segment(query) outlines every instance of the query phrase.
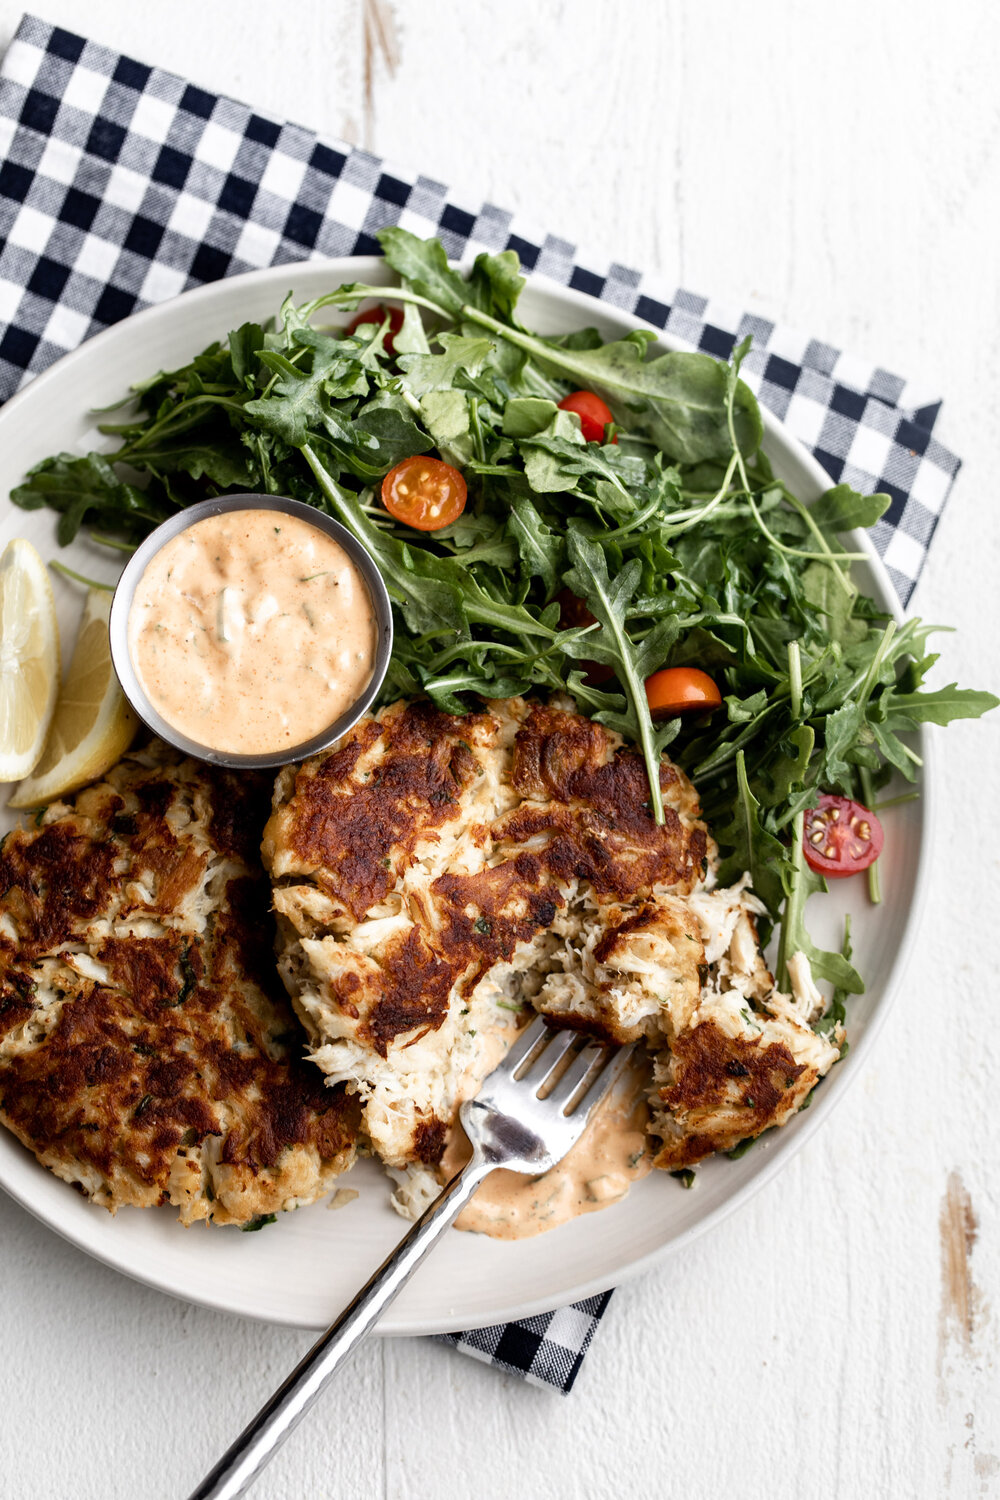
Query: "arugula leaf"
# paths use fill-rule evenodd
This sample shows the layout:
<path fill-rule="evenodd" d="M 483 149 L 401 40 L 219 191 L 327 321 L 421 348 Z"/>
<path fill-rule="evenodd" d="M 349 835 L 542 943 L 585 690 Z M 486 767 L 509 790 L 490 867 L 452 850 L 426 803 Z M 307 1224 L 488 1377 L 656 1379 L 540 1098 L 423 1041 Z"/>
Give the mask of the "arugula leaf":
<path fill-rule="evenodd" d="M 464 315 L 524 350 L 543 367 L 597 393 L 607 402 L 617 422 L 630 431 L 647 437 L 673 459 L 687 463 L 728 456 L 731 450 L 726 411 L 726 368 L 706 354 L 670 351 L 651 360 L 646 358 L 648 344 L 656 339 L 652 331 L 636 330 L 624 339 L 592 349 L 566 349 L 519 330 L 509 328 L 468 304 Z M 740 447 L 748 456 L 758 449 L 764 432 L 757 401 L 743 381 L 737 387 L 735 428 Z"/>
<path fill-rule="evenodd" d="M 815 743 L 815 732 L 809 724 L 800 724 L 788 733 L 787 740 L 779 741 L 777 757 L 766 766 L 768 784 L 761 794 L 761 802 L 769 807 L 780 808 L 785 804 L 792 803 L 804 793 L 811 798 L 816 794 L 807 785 L 807 778 Z"/>
<path fill-rule="evenodd" d="M 257 356 L 265 344 L 265 336 L 263 328 L 256 324 L 247 322 L 229 334 L 227 341 L 233 378 L 238 386 L 245 386 L 251 390 L 255 389 L 255 377 L 258 369 Z"/>
<path fill-rule="evenodd" d="M 1000 699 L 988 692 L 960 689 L 953 683 L 941 689 L 923 693 L 893 693 L 889 699 L 890 709 L 888 722 L 900 730 L 913 729 L 920 723 L 932 723 L 943 726 L 962 718 L 977 718 L 1000 705 Z"/>
<path fill-rule="evenodd" d="M 420 430 L 406 404 L 389 392 L 382 392 L 371 401 L 358 407 L 353 419 L 353 431 L 372 441 L 363 451 L 367 462 L 375 465 L 377 473 L 386 473 L 404 458 L 429 451 L 433 445 L 428 435 Z"/>
<path fill-rule="evenodd" d="M 403 308 L 403 321 L 401 329 L 394 337 L 394 345 L 397 355 L 410 354 L 430 354 L 431 348 L 418 309 L 413 303 L 405 302 Z"/>
<path fill-rule="evenodd" d="M 628 486 L 638 487 L 646 485 L 647 476 L 645 462 L 620 452 L 615 446 L 588 442 L 583 439 L 578 416 L 572 412 L 558 411 L 547 429 L 522 440 L 521 449 L 530 483 L 533 463 L 538 455 L 548 456 L 541 472 L 560 476 L 560 488 L 575 488 L 582 477 L 595 481 L 595 494 L 608 501 L 610 509 L 632 513 L 637 506 Z M 533 482 L 532 487 L 542 492 Z"/>
<path fill-rule="evenodd" d="M 788 850 L 763 827 L 758 817 L 760 805 L 751 792 L 747 777 L 744 752 L 740 751 L 736 757 L 737 793 L 732 821 L 725 827 L 715 830 L 720 847 L 729 851 L 719 867 L 718 878 L 722 886 L 733 884 L 745 870 L 750 872 L 753 889 L 773 912 L 780 908 L 784 895 L 784 880 L 789 861 Z"/>
<path fill-rule="evenodd" d="M 63 454 L 44 460 L 30 470 L 25 482 L 11 492 L 11 500 L 22 509 L 31 510 L 47 506 L 61 513 L 56 534 L 61 547 L 73 541 L 86 518 L 113 529 L 124 527 L 128 531 L 149 529 L 168 517 L 172 508 L 134 486 L 119 479 L 107 459 L 102 455 L 91 453 L 82 457 Z"/>
<path fill-rule="evenodd" d="M 364 372 L 343 346 L 310 330 L 299 330 L 295 335 L 299 349 L 313 345 L 313 356 L 307 368 L 298 366 L 285 354 L 272 350 L 262 350 L 257 357 L 276 377 L 268 393 L 246 404 L 243 409 L 245 415 L 261 428 L 276 435 L 290 446 L 299 447 L 306 441 L 312 424 L 338 436 L 338 428 L 330 408 L 331 386 L 338 395 L 364 394 L 369 387 Z"/>
<path fill-rule="evenodd" d="M 728 696 L 724 701 L 730 723 L 744 724 L 753 720 L 767 708 L 767 692 L 763 689 L 759 689 L 756 693 L 744 699 L 738 698 L 734 695 Z"/>
<path fill-rule="evenodd" d="M 791 846 L 783 872 L 783 878 L 786 900 L 782 918 L 776 978 L 780 988 L 789 989 L 787 959 L 800 952 L 808 959 L 814 979 L 824 979 L 846 994 L 863 993 L 865 987 L 862 979 L 844 954 L 820 949 L 809 936 L 804 920 L 805 906 L 810 895 L 827 890 L 826 881 L 808 866 L 803 853 L 804 814 L 800 812 L 793 821 Z"/>
<path fill-rule="evenodd" d="M 423 397 L 427 392 L 451 389 L 460 373 L 475 376 L 482 368 L 493 347 L 491 340 L 480 337 L 466 337 L 458 334 L 442 333 L 438 341 L 443 352 L 439 353 L 401 355 L 398 362 L 405 373 L 403 384 L 417 397 Z"/>
<path fill-rule="evenodd" d="M 557 404 L 548 398 L 533 396 L 511 398 L 504 407 L 502 429 L 505 436 L 517 439 L 529 438 L 550 429 L 557 418 L 558 412 Z"/>
<path fill-rule="evenodd" d="M 199 441 L 184 442 L 175 440 L 144 446 L 142 455 L 143 465 L 159 475 L 167 473 L 184 473 L 196 480 L 206 478 L 220 489 L 243 489 L 252 491 L 258 481 L 251 455 L 245 445 L 233 439 L 230 433 L 219 433 L 210 440 L 205 436 Z"/>
<path fill-rule="evenodd" d="M 482 253 L 477 256 L 466 287 L 466 301 L 507 321 L 511 321 L 526 280 L 520 273 L 520 263 L 516 252 L 506 250 L 495 254 Z"/>
<path fill-rule="evenodd" d="M 828 490 L 808 508 L 810 517 L 821 530 L 833 533 L 874 526 L 892 503 L 889 495 L 882 493 L 864 495 L 856 491 L 849 484 L 843 483 Z"/>
<path fill-rule="evenodd" d="M 574 447 L 582 448 L 584 440 L 577 431 L 568 439 L 556 439 L 544 444 L 534 441 L 523 443 L 521 448 L 527 484 L 536 495 L 554 494 L 578 490 L 580 473 L 567 460 Z M 558 413 L 554 425 L 558 430 L 565 423 L 565 430 L 573 432 L 568 413 Z"/>
<path fill-rule="evenodd" d="M 835 988 L 827 1008 L 814 1024 L 813 1029 L 820 1035 L 828 1036 L 836 1027 L 844 1024 L 847 1016 L 846 1003 L 850 991 L 840 988 Z M 849 913 L 844 917 L 844 936 L 841 952 L 843 959 L 849 962 L 854 954 L 851 935 L 851 917 Z M 842 1043 L 840 1054 L 841 1059 L 846 1055 L 848 1044 L 846 1040 Z"/>
<path fill-rule="evenodd" d="M 565 542 L 542 519 L 531 500 L 523 496 L 513 500 L 508 526 L 517 544 L 522 566 L 530 576 L 541 577 L 545 586 L 546 596 L 556 591 L 560 570 L 565 566 Z"/>
<path fill-rule="evenodd" d="M 856 744 L 864 721 L 864 706 L 856 702 L 848 702 L 825 718 L 825 769 L 827 778 L 841 787 L 850 787 L 851 769 L 847 756 Z"/>
<path fill-rule="evenodd" d="M 446 457 L 451 463 L 468 464 L 474 460 L 474 445 L 471 430 L 469 399 L 464 391 L 452 390 L 430 390 L 420 400 L 420 414 L 435 444 L 441 451 L 447 450 Z"/>
<path fill-rule="evenodd" d="M 456 320 L 461 316 L 465 305 L 470 303 L 481 310 L 507 320 L 511 320 L 524 283 L 517 254 L 509 250 L 494 254 L 481 253 L 476 259 L 468 281 L 450 265 L 443 247 L 437 239 L 422 240 L 395 225 L 378 231 L 377 236 L 387 261 L 408 286 Z"/>
<path fill-rule="evenodd" d="M 846 590 L 840 585 L 828 565 L 812 561 L 801 575 L 801 586 L 806 601 L 825 618 L 829 640 L 840 643 L 862 641 L 867 634 L 867 624 L 854 616 L 856 592 L 853 588 Z"/>
<path fill-rule="evenodd" d="M 629 636 L 625 621 L 626 606 L 638 587 L 641 569 L 637 561 L 628 564 L 613 580 L 609 577 L 605 552 L 575 528 L 567 534 L 568 553 L 572 566 L 563 579 L 570 589 L 585 600 L 589 609 L 603 628 L 598 634 L 586 637 L 586 649 L 595 659 L 614 662 L 629 704 L 627 719 L 630 734 L 641 746 L 649 778 L 653 818 L 661 825 L 664 817 L 660 779 L 660 750 L 651 720 L 645 688 L 643 665 L 638 649 Z M 594 716 L 603 722 L 607 721 L 607 710 Z"/>
<path fill-rule="evenodd" d="M 460 273 L 450 267 L 443 245 L 436 239 L 421 240 L 407 231 L 391 225 L 378 231 L 377 236 L 387 262 L 414 291 L 428 299 L 453 318 L 458 318 L 469 296 L 466 282 Z"/>

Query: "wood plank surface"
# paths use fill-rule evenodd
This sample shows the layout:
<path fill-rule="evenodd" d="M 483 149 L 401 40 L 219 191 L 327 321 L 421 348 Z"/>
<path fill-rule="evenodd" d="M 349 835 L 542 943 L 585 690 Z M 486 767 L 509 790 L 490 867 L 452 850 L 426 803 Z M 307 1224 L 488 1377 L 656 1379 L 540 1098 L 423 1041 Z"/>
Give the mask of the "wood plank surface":
<path fill-rule="evenodd" d="M 297 0 L 296 4 L 39 0 L 43 16 L 277 114 L 346 137 L 521 213 L 525 219 L 701 292 L 769 313 L 916 379 L 947 397 L 939 435 L 966 460 L 913 607 L 960 629 L 945 645 L 950 679 L 998 690 L 1000 649 L 997 400 L 1000 10 L 984 0 L 843 1 L 833 9 L 781 0 L 706 5 L 694 0 Z M 373 1343 L 254 1491 L 264 1500 L 482 1500 L 655 1495 L 689 1500 L 1000 1495 L 997 1299 L 1000 1288 L 1000 1003 L 996 958 L 1000 717 L 938 737 L 937 881 L 904 989 L 866 1074 L 825 1130 L 739 1215 L 646 1278 L 620 1291 L 570 1399 L 525 1387 L 427 1341 Z M 311 1339 L 176 1303 L 101 1268 L 0 1198 L 0 1264 L 4 1287 L 0 1371 L 3 1500 L 165 1500 L 184 1495 Z M 21 5 L 0 0 L 0 45 L 14 32 Z"/>

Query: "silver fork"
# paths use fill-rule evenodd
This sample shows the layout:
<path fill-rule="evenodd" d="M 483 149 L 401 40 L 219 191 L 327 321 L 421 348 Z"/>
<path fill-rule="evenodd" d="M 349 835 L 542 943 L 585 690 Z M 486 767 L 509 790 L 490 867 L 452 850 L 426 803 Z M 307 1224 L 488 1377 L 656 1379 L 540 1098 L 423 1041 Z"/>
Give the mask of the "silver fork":
<path fill-rule="evenodd" d="M 189 1500 L 235 1500 L 246 1493 L 282 1443 L 310 1409 L 333 1376 L 365 1338 L 492 1169 L 503 1167 L 523 1173 L 543 1173 L 561 1160 L 581 1135 L 591 1114 L 626 1068 L 635 1048 L 612 1049 L 589 1041 L 566 1063 L 581 1034 L 571 1031 L 553 1031 L 541 1016 L 521 1033 L 499 1067 L 487 1077 L 478 1096 L 462 1104 L 460 1118 L 473 1149 L 469 1163 L 452 1179 L 335 1322 L 315 1344 L 197 1488 Z"/>

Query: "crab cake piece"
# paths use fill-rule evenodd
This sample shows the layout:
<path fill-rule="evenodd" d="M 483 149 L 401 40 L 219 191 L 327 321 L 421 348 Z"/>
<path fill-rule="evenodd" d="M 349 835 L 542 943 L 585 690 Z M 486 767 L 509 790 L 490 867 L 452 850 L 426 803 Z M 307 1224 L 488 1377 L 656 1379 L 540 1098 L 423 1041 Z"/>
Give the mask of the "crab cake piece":
<path fill-rule="evenodd" d="M 620 1042 L 643 1038 L 655 1058 L 649 1130 L 657 1140 L 655 1165 L 670 1170 L 688 1166 L 787 1121 L 838 1058 L 842 1031 L 820 1037 L 809 1025 L 826 1003 L 802 970 L 801 956 L 789 964 L 795 995 L 779 993 L 761 952 L 755 920 L 765 911 L 743 879 L 731 888 L 699 889 L 682 899 L 665 897 L 624 914 L 616 908 L 599 911 L 599 925 L 581 948 L 578 968 L 549 974 L 535 1003 L 559 1024 L 571 1025 Z"/>
<path fill-rule="evenodd" d="M 595 912 L 608 906 L 627 924 L 633 914 L 686 894 L 701 880 L 710 848 L 693 790 L 682 773 L 664 761 L 662 776 L 667 815 L 662 827 L 652 821 L 643 761 L 613 733 L 568 710 L 512 699 L 466 717 L 448 716 L 425 704 L 400 703 L 364 720 L 332 751 L 281 775 L 263 847 L 279 919 L 281 973 L 313 1043 L 313 1058 L 331 1080 L 344 1082 L 363 1099 L 366 1129 L 377 1152 L 392 1169 L 436 1162 L 457 1109 L 503 1053 L 528 1005 L 542 1004 L 547 976 L 579 969 L 579 950 L 605 929 Z M 602 976 L 593 964 L 584 988 L 599 1000 Z"/>
<path fill-rule="evenodd" d="M 47 810 L 38 829 L 8 834 L 0 858 L 0 1119 L 53 1171 L 107 1209 L 173 1203 L 183 1222 L 235 1223 L 316 1200 L 353 1161 L 358 1106 L 340 1090 L 329 1090 L 301 1055 L 304 1040 L 274 971 L 268 887 L 255 854 L 268 803 L 265 779 L 212 770 L 156 744 L 119 762 L 102 782 Z"/>
<path fill-rule="evenodd" d="M 691 1025 L 656 1056 L 649 1131 L 661 1141 L 654 1165 L 669 1170 L 690 1167 L 716 1151 L 728 1150 L 768 1129 L 785 1123 L 800 1108 L 816 1083 L 839 1058 L 839 1047 L 787 1010 L 787 997 L 774 996 L 771 1009 L 761 1006 L 751 1011 L 742 992 L 734 990 L 707 996 L 694 1015 Z"/>
<path fill-rule="evenodd" d="M 700 999 L 705 957 L 700 928 L 684 898 L 664 895 L 629 906 L 588 904 L 579 918 L 578 933 L 559 949 L 533 1003 L 536 1009 L 548 1015 L 557 1025 L 571 1026 L 612 1042 L 627 1043 L 642 1039 L 660 1043 L 669 1032 L 671 1016 L 691 1011 Z"/>
<path fill-rule="evenodd" d="M 669 1170 L 691 1166 L 717 1150 L 726 1150 L 786 1121 L 801 1107 L 811 1090 L 839 1058 L 844 1029 L 834 1026 L 824 1037 L 811 1025 L 822 1013 L 826 1001 L 812 982 L 806 957 L 797 954 L 788 962 L 793 994 L 779 992 L 761 953 L 756 924 L 765 909 L 749 889 L 748 875 L 732 887 L 697 891 L 687 902 L 692 927 L 699 932 L 704 952 L 699 993 L 663 1008 L 663 1044 L 655 1052 L 654 1080 L 650 1098 L 650 1133 L 660 1141 L 654 1164 Z"/>

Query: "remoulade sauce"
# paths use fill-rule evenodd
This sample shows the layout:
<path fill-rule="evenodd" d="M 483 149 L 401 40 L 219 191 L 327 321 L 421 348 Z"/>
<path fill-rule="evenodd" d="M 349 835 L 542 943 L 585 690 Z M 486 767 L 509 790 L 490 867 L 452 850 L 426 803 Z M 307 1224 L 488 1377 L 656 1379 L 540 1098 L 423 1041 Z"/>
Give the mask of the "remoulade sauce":
<path fill-rule="evenodd" d="M 372 600 L 360 571 L 336 540 L 300 518 L 267 508 L 228 511 L 196 523 L 169 540 L 151 559 L 137 585 L 128 618 L 128 645 L 133 667 L 152 706 L 175 729 L 203 746 L 234 755 L 291 752 L 330 726 L 355 703 L 372 678 L 379 632 Z"/>

